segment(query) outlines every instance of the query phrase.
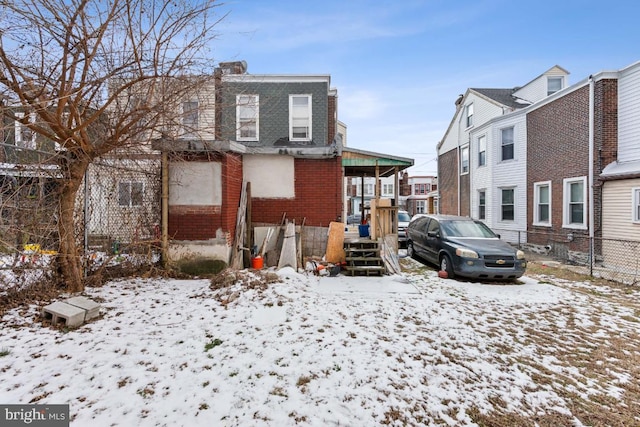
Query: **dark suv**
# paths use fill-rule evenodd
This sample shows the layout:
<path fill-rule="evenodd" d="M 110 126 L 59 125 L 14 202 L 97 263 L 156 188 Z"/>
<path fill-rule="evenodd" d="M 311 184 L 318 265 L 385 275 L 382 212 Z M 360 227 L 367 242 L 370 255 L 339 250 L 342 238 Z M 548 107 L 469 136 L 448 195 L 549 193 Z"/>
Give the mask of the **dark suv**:
<path fill-rule="evenodd" d="M 521 277 L 526 269 L 526 262 L 524 252 L 516 249 L 504 241 L 482 222 L 467 217 L 440 215 L 422 215 L 413 219 L 407 228 L 407 254 L 413 257 L 418 256 L 429 262 L 439 266 L 441 271 L 446 271 L 449 278 L 453 278 L 457 275 L 463 277 L 478 279 L 511 280 Z"/>

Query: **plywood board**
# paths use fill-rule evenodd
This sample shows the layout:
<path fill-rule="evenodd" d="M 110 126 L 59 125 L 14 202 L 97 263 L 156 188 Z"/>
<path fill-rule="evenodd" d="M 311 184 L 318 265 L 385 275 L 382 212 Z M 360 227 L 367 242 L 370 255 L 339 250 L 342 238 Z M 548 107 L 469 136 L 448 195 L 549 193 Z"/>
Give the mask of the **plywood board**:
<path fill-rule="evenodd" d="M 278 264 L 278 269 L 288 266 L 297 269 L 296 242 L 295 224 L 292 222 L 288 222 L 285 229 L 283 245 Z"/>
<path fill-rule="evenodd" d="M 325 257 L 327 262 L 337 263 L 344 262 L 346 257 L 344 249 L 344 244 L 345 224 L 340 222 L 331 222 L 329 225 L 328 239 L 327 244 L 326 256 Z"/>

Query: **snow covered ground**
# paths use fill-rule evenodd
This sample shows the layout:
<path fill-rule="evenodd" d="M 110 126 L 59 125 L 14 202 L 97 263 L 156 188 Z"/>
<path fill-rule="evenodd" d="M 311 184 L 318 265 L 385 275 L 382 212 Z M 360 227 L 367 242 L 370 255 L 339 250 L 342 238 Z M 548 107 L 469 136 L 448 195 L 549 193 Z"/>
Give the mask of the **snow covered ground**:
<path fill-rule="evenodd" d="M 269 283 L 247 270 L 233 284 L 212 286 L 209 280 L 135 279 L 111 282 L 102 287 L 86 289 L 85 295 L 102 304 L 101 317 L 74 330 L 58 330 L 42 324 L 37 306 L 9 311 L 0 321 L 0 403 L 69 404 L 73 426 L 276 426 L 465 425 L 623 425 L 640 424 L 640 343 L 638 337 L 640 314 L 638 295 L 550 278 L 523 277 L 519 284 L 490 284 L 442 279 L 413 260 L 403 259 L 406 274 L 381 277 L 319 277 L 285 268 L 277 272 L 280 282 Z"/>

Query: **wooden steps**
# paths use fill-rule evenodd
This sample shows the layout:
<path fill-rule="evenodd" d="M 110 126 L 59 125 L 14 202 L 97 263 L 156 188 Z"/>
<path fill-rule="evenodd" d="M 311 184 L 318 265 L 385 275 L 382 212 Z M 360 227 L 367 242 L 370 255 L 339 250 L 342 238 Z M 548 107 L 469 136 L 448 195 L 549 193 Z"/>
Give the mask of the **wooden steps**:
<path fill-rule="evenodd" d="M 357 275 L 364 275 L 368 276 L 375 275 L 379 276 L 385 274 L 386 270 L 380 253 L 381 249 L 379 243 L 375 240 L 359 238 L 360 239 L 345 239 L 344 245 L 346 265 L 343 268 L 343 274 L 354 276 Z"/>

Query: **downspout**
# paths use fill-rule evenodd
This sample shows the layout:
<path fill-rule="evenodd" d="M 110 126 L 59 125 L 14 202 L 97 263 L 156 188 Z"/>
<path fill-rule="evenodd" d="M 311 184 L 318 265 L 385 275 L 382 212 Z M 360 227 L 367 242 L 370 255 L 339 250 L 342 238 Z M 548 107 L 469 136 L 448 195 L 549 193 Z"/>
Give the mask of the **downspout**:
<path fill-rule="evenodd" d="M 590 252 L 590 274 L 593 275 L 594 257 L 595 252 L 594 248 L 595 244 L 594 238 L 595 234 L 594 218 L 595 220 L 594 193 L 594 139 L 594 111 L 595 85 L 592 74 L 589 77 L 589 123 L 588 127 L 589 139 L 589 163 L 588 186 L 589 191 L 588 196 L 589 212 L 589 216 L 588 220 L 589 224 Z"/>

